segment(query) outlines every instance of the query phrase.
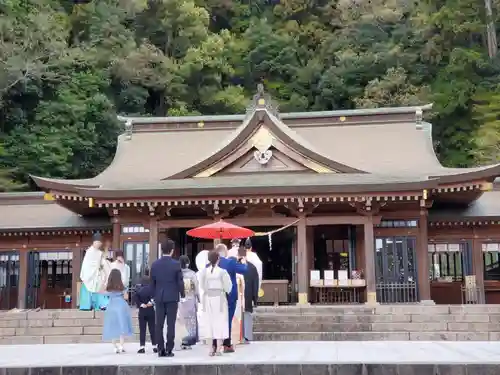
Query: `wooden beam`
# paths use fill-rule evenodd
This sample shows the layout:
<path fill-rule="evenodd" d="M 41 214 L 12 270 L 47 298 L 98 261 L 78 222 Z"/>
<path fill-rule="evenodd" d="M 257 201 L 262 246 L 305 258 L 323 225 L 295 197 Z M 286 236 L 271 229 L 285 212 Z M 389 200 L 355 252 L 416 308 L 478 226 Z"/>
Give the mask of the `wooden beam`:
<path fill-rule="evenodd" d="M 321 216 L 305 217 L 306 225 L 312 226 L 319 225 L 337 225 L 341 224 L 346 225 L 362 225 L 368 222 L 373 222 L 374 225 L 379 224 L 381 220 L 381 216 L 374 216 L 370 219 L 365 216 L 355 215 L 337 215 L 333 216 Z M 260 218 L 250 217 L 238 217 L 225 219 L 225 221 L 238 225 L 247 227 L 264 226 L 280 226 L 289 224 L 297 219 L 293 217 L 264 217 Z M 215 221 L 208 218 L 201 218 L 199 219 L 181 219 L 163 220 L 159 221 L 159 228 L 192 228 L 212 223 Z"/>
<path fill-rule="evenodd" d="M 266 217 L 262 218 L 233 218 L 223 219 L 226 221 L 233 224 L 247 227 L 254 226 L 280 226 L 289 224 L 297 219 L 296 218 L 290 217 Z M 170 220 L 165 220 L 159 221 L 159 228 L 192 228 L 212 223 L 214 222 L 214 220 L 208 219 L 174 219 Z"/>
<path fill-rule="evenodd" d="M 322 216 L 306 217 L 306 225 L 314 226 L 317 225 L 337 225 L 341 224 L 350 225 L 363 225 L 369 222 L 375 224 L 379 224 L 381 220 L 381 216 L 375 216 L 371 217 L 356 215 L 348 215 L 344 216 L 340 215 L 333 216 Z"/>

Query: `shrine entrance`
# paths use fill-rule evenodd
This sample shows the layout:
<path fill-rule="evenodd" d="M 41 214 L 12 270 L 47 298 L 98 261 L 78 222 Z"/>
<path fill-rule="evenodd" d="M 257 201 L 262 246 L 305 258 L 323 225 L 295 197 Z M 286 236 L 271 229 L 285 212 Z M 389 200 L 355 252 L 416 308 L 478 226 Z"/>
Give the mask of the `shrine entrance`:
<path fill-rule="evenodd" d="M 19 271 L 19 253 L 15 252 L 4 252 L 0 254 L 0 310 L 8 310 L 16 308 L 18 299 Z"/>
<path fill-rule="evenodd" d="M 281 227 L 269 227 L 249 227 L 258 234 L 251 238 L 253 251 L 257 254 L 262 262 L 263 274 L 262 288 L 264 295 L 259 298 L 259 303 L 266 304 L 287 304 L 296 300 L 296 292 L 295 288 L 297 275 L 296 262 L 296 234 L 295 226 L 293 226 L 280 230 L 269 235 L 259 235 L 259 233 L 268 233 Z M 242 246 L 245 240 L 243 238 Z"/>
<path fill-rule="evenodd" d="M 365 287 L 353 284 L 352 280 L 356 274 L 356 246 L 355 242 L 356 234 L 356 228 L 354 225 L 339 224 L 335 225 L 320 225 L 312 227 L 313 239 L 313 256 L 312 269 L 318 278 L 312 281 L 312 275 L 308 275 L 311 279 L 310 296 L 311 303 L 318 304 L 352 304 L 363 303 L 365 300 Z"/>
<path fill-rule="evenodd" d="M 128 241 L 124 243 L 124 254 L 126 262 L 130 268 L 130 285 L 125 287 L 132 288 L 137 284 L 140 283 L 141 279 L 146 275 L 146 271 L 149 267 L 150 249 L 149 242 L 144 241 L 140 242 Z"/>
<path fill-rule="evenodd" d="M 296 282 L 296 274 L 295 227 L 291 226 L 272 234 L 270 239 L 268 235 L 258 235 L 251 238 L 253 249 L 259 256 L 263 264 L 263 279 L 262 288 L 265 294 L 259 300 L 260 303 L 287 303 L 295 300 L 295 291 L 292 287 Z M 174 241 L 180 250 L 180 255 L 187 255 L 190 260 L 190 268 L 198 272 L 195 260 L 199 252 L 203 250 L 213 250 L 215 241 L 191 237 L 186 234 L 187 228 L 174 228 L 169 230 L 168 237 Z M 267 233 L 280 228 L 272 226 L 260 227 L 248 227 L 258 233 Z M 229 241 L 222 241 L 230 248 Z M 241 243 L 244 245 L 244 238 Z"/>
<path fill-rule="evenodd" d="M 416 237 L 397 237 L 384 237 L 376 238 L 375 245 L 376 254 L 375 255 L 376 277 L 377 302 L 384 303 L 411 303 L 418 302 L 416 251 Z"/>
<path fill-rule="evenodd" d="M 70 251 L 59 251 L 55 250 L 42 252 L 34 251 L 29 252 L 28 257 L 28 278 L 26 298 L 26 308 L 60 309 L 71 308 L 72 282 L 72 263 L 73 253 Z"/>

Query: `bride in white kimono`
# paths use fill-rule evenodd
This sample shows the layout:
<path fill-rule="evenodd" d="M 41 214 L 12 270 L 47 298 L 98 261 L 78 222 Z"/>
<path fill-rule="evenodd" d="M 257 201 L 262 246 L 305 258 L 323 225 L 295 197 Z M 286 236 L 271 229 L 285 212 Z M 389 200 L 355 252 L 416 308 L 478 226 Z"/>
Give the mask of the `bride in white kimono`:
<path fill-rule="evenodd" d="M 215 251 L 211 251 L 208 255 L 209 266 L 200 271 L 199 285 L 204 290 L 201 302 L 201 317 L 202 323 L 200 326 L 200 335 L 203 339 L 212 341 L 210 356 L 218 355 L 222 355 L 222 344 L 223 340 L 229 337 L 228 304 L 226 294 L 231 292 L 232 284 L 229 274 L 223 269 L 218 266 L 219 258 L 219 254 Z"/>
<path fill-rule="evenodd" d="M 198 270 L 196 275 L 198 282 L 198 289 L 200 301 L 200 303 L 203 299 L 204 292 L 203 285 L 199 284 L 201 272 L 207 267 L 208 263 L 208 258 L 209 250 L 201 250 L 197 255 L 195 259 L 195 263 Z M 205 345 L 204 339 L 200 337 L 200 330 L 203 330 L 202 325 L 203 324 L 202 319 L 202 312 L 200 307 L 198 305 L 197 309 L 198 331 L 198 340 L 202 341 Z"/>

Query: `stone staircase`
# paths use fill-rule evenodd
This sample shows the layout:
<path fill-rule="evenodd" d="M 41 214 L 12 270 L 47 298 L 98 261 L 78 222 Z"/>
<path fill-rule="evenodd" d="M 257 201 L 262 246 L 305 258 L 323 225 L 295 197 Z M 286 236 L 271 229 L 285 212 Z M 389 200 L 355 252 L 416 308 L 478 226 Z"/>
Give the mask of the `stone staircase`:
<path fill-rule="evenodd" d="M 255 314 L 254 323 L 255 339 L 270 341 L 339 341 L 384 340 L 399 341 L 403 340 L 498 341 L 500 337 L 500 305 L 431 306 L 427 305 L 379 305 L 375 307 L 355 306 L 259 307 Z M 24 311 L 15 310 L 7 312 L 0 312 L 0 344 L 53 344 L 101 342 L 102 312 L 89 312 L 74 310 L 54 310 Z M 138 334 L 136 311 L 133 311 L 133 323 Z M 138 341 L 137 335 L 132 340 Z"/>
<path fill-rule="evenodd" d="M 254 320 L 254 339 L 264 341 L 369 341 L 378 340 L 401 341 L 437 341 L 441 340 L 456 341 L 498 341 L 500 337 L 500 305 L 379 305 L 375 307 L 359 306 L 316 306 L 300 307 L 296 306 L 282 307 L 259 307 Z"/>

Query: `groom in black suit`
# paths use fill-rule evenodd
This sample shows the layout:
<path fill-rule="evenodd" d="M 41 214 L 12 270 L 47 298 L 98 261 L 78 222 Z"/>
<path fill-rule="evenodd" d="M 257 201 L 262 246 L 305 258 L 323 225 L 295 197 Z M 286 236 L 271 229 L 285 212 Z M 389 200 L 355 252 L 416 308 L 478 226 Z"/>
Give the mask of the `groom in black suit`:
<path fill-rule="evenodd" d="M 180 262 L 172 258 L 175 247 L 175 243 L 171 239 L 167 239 L 161 243 L 162 257 L 153 263 L 151 269 L 152 291 L 154 298 L 156 309 L 156 335 L 158 343 L 158 357 L 173 357 L 174 355 L 172 351 L 174 347 L 176 318 L 177 318 L 178 303 L 185 298 L 185 292 L 182 272 Z M 167 322 L 167 333 L 166 348 L 163 332 L 165 318 Z"/>

